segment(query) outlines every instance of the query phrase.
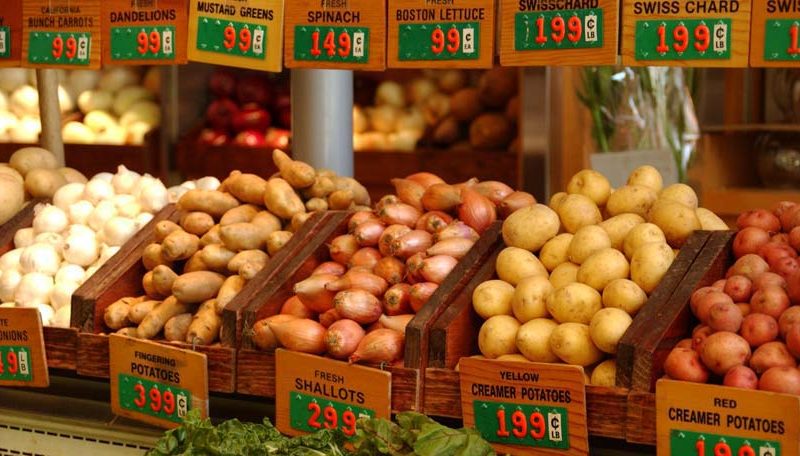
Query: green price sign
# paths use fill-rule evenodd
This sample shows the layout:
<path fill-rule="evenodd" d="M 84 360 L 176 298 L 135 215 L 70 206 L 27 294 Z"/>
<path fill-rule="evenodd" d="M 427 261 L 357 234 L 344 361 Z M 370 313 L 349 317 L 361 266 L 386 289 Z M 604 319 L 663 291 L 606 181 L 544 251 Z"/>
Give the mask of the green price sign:
<path fill-rule="evenodd" d="M 10 27 L 6 26 L 0 26 L 0 58 L 6 58 L 10 57 L 11 53 L 11 32 Z"/>
<path fill-rule="evenodd" d="M 221 54 L 252 58 L 261 60 L 265 59 L 266 50 L 267 27 L 257 24 L 234 21 L 222 20 L 210 17 L 200 16 L 198 20 L 198 27 L 196 49 L 204 51 L 216 52 Z"/>
<path fill-rule="evenodd" d="M 31 356 L 29 347 L 17 346 L 0 346 L 0 380 L 7 380 L 24 381 L 29 382 L 33 380 L 33 376 L 31 368 Z"/>
<path fill-rule="evenodd" d="M 800 60 L 800 49 L 798 46 L 798 28 L 800 28 L 800 18 L 796 19 L 766 19 L 765 30 L 764 59 L 770 61 L 793 61 Z"/>
<path fill-rule="evenodd" d="M 41 64 L 90 65 L 91 34 L 86 33 L 42 31 L 44 32 L 29 32 L 29 48 L 28 59 L 29 63 Z"/>
<path fill-rule="evenodd" d="M 679 456 L 716 456 L 721 455 L 732 456 L 736 455 L 743 456 L 781 456 L 780 442 L 718 435 L 714 434 L 678 430 L 672 429 L 670 433 L 670 455 Z"/>
<path fill-rule="evenodd" d="M 296 25 L 295 30 L 294 55 L 296 60 L 341 62 L 354 63 L 367 63 L 369 59 L 369 28 L 359 28 L 332 26 L 326 27 L 315 27 L 303 25 Z"/>
<path fill-rule="evenodd" d="M 569 449 L 568 417 L 566 408 L 540 405 L 522 405 L 497 402 L 473 401 L 476 428 L 487 441 L 502 444 L 561 449 Z"/>
<path fill-rule="evenodd" d="M 515 51 L 591 48 L 599 48 L 603 46 L 603 20 L 602 9 L 583 9 L 577 10 L 552 11 L 533 13 L 516 13 L 515 18 Z"/>
<path fill-rule="evenodd" d="M 635 60 L 698 60 L 731 59 L 731 18 L 717 19 L 642 20 L 636 21 L 635 42 Z"/>
<path fill-rule="evenodd" d="M 358 407 L 324 398 L 291 391 L 289 417 L 291 427 L 297 430 L 308 432 L 313 432 L 321 428 L 330 429 L 340 429 L 347 437 L 355 435 L 357 419 L 361 417 L 375 417 L 375 412 L 369 409 Z"/>
<path fill-rule="evenodd" d="M 126 374 L 119 374 L 119 400 L 121 408 L 146 415 L 175 422 L 180 423 L 190 409 L 191 399 L 191 393 L 187 390 Z"/>
<path fill-rule="evenodd" d="M 175 58 L 174 50 L 175 26 L 148 26 L 146 27 L 112 27 L 110 43 L 112 60 L 139 60 L 143 59 L 160 60 L 170 60 Z"/>
<path fill-rule="evenodd" d="M 462 23 L 399 24 L 399 61 L 434 60 L 476 60 L 480 58 L 480 22 L 464 22 Z"/>

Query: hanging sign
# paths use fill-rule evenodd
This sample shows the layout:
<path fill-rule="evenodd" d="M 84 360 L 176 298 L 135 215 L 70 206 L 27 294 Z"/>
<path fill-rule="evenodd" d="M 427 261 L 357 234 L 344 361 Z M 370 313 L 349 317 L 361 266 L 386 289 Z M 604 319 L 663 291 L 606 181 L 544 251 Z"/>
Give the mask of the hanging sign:
<path fill-rule="evenodd" d="M 347 436 L 355 435 L 357 418 L 364 416 L 389 419 L 391 415 L 391 376 L 389 372 L 321 357 L 279 349 L 276 353 L 276 425 L 281 432 L 291 435 L 297 435 L 313 432 L 321 428 L 332 429 L 339 429 Z"/>
<path fill-rule="evenodd" d="M 750 65 L 754 67 L 788 67 L 800 65 L 800 46 L 798 42 L 800 34 L 800 3 L 775 0 L 753 0 L 751 24 Z"/>
<path fill-rule="evenodd" d="M 181 64 L 187 62 L 187 32 L 188 12 L 185 0 L 104 0 L 102 7 L 102 33 L 106 40 L 106 44 L 103 48 L 103 59 L 105 63 L 117 65 L 134 65 Z"/>
<path fill-rule="evenodd" d="M 100 0 L 24 0 L 23 5 L 23 22 L 22 63 L 24 67 L 41 68 L 64 68 L 68 69 L 83 68 L 96 69 L 100 67 L 102 46 Z"/>
<path fill-rule="evenodd" d="M 388 0 L 388 67 L 393 68 L 490 68 L 494 62 L 495 10 L 495 0 Z"/>
<path fill-rule="evenodd" d="M 658 380 L 656 387 L 657 450 L 659 455 L 681 456 L 686 455 L 709 456 L 723 455 L 758 456 L 800 456 L 800 396 L 669 380 Z"/>
<path fill-rule="evenodd" d="M 483 438 L 490 442 L 499 453 L 585 455 L 589 453 L 585 387 L 585 379 L 582 367 L 552 364 L 513 362 L 462 358 L 460 362 L 460 377 L 462 412 L 465 427 L 476 428 Z"/>
<path fill-rule="evenodd" d="M 623 23 L 622 64 L 634 66 L 654 65 L 665 66 L 728 67 L 747 67 L 749 55 L 751 0 L 624 0 L 623 5 Z"/>
<path fill-rule="evenodd" d="M 41 316 L 36 308 L 0 308 L 0 386 L 45 387 L 49 386 L 49 376 L 45 352 Z"/>
<path fill-rule="evenodd" d="M 285 5 L 285 36 L 284 59 L 288 68 L 355 69 L 360 70 L 384 70 L 386 55 L 386 3 L 373 0 L 292 0 Z"/>
<path fill-rule="evenodd" d="M 20 66 L 21 60 L 22 36 L 22 0 L 5 0 L 2 8 L 0 8 L 0 67 Z"/>
<path fill-rule="evenodd" d="M 149 341 L 112 334 L 109 337 L 109 351 L 111 398 L 111 410 L 115 414 L 165 428 L 178 427 L 190 409 L 199 409 L 202 417 L 208 416 L 208 382 L 207 359 L 205 354 Z"/>
<path fill-rule="evenodd" d="M 188 56 L 189 60 L 251 69 L 278 72 L 282 69 L 284 0 L 194 0 L 190 2 Z"/>
<path fill-rule="evenodd" d="M 531 0 L 500 0 L 500 21 L 501 27 L 500 50 L 500 62 L 506 66 L 539 65 L 604 65 L 615 64 L 617 59 L 618 27 L 617 13 L 619 8 L 619 0 L 561 0 L 553 1 Z"/>

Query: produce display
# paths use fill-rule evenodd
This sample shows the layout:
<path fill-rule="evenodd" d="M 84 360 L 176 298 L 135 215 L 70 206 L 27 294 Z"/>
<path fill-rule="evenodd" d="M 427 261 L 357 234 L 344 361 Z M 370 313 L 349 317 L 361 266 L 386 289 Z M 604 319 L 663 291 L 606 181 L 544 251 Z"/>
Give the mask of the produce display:
<path fill-rule="evenodd" d="M 481 283 L 473 292 L 473 308 L 485 320 L 479 332 L 479 349 L 484 358 L 542 362 L 560 362 L 592 368 L 591 384 L 614 386 L 616 367 L 614 358 L 619 340 L 668 270 L 679 248 L 696 229 L 721 230 L 728 228 L 716 215 L 700 207 L 694 191 L 683 183 L 662 187 L 662 177 L 655 168 L 644 165 L 631 173 L 625 186 L 612 190 L 608 180 L 597 171 L 583 170 L 572 177 L 565 191 L 552 196 L 549 206 L 538 204 L 517 210 L 504 221 L 502 230 L 505 246 L 496 259 L 496 279 Z"/>
<path fill-rule="evenodd" d="M 709 286 L 698 289 L 692 294 L 690 304 L 692 312 L 700 324 L 693 329 L 691 338 L 680 341 L 667 357 L 663 368 L 667 376 L 674 379 L 701 383 L 712 382 L 740 388 L 756 389 L 800 395 L 800 371 L 796 368 L 800 357 L 800 262 L 797 257 L 800 246 L 800 205 L 792 202 L 782 202 L 771 210 L 760 209 L 741 214 L 737 220 L 738 231 L 732 246 L 736 261 L 727 271 L 725 277 Z"/>
<path fill-rule="evenodd" d="M 494 149 L 507 149 L 516 136 L 516 125 L 520 110 L 517 69 L 499 67 L 483 72 L 468 72 L 459 70 L 431 71 L 404 84 L 390 80 L 382 81 L 375 91 L 374 106 L 353 106 L 354 150 L 384 150 L 413 151 L 418 143 L 447 147 Z"/>
<path fill-rule="evenodd" d="M 499 218 L 535 202 L 533 196 L 524 192 L 515 192 L 505 184 L 493 181 L 479 182 L 475 179 L 461 184 L 449 185 L 437 176 L 424 172 L 393 180 L 397 195 L 384 196 L 371 211 L 358 211 L 348 221 L 348 232 L 331 240 L 329 247 L 329 261 L 322 264 L 306 279 L 294 285 L 294 295 L 285 302 L 279 314 L 257 321 L 254 326 L 254 343 L 262 350 L 284 347 L 295 351 L 327 355 L 333 358 L 366 363 L 393 363 L 403 357 L 405 327 L 485 231 Z"/>
<path fill-rule="evenodd" d="M 64 142 L 80 144 L 142 145 L 146 134 L 161 124 L 161 110 L 157 100 L 160 92 L 159 68 L 152 67 L 143 72 L 131 67 L 109 67 L 101 71 L 85 70 L 59 71 L 59 81 L 58 96 L 63 119 L 62 134 Z M 0 69 L 0 140 L 18 143 L 38 143 L 41 127 L 35 74 L 33 70 L 14 68 Z"/>
<path fill-rule="evenodd" d="M 145 248 L 142 261 L 147 272 L 142 279 L 143 296 L 122 298 L 105 309 L 104 318 L 107 328 L 132 337 L 152 339 L 162 335 L 165 340 L 207 345 L 216 342 L 220 335 L 222 310 L 267 263 L 270 257 L 285 245 L 314 211 L 368 207 L 370 200 L 365 188 L 352 178 L 340 177 L 329 171 L 315 169 L 305 163 L 293 160 L 279 150 L 274 150 L 273 159 L 280 172 L 267 180 L 255 175 L 235 171 L 220 184 L 211 178 L 189 190 L 185 184 L 178 191 L 177 207 L 182 213 L 178 224 L 165 219 L 155 226 L 156 241 Z"/>

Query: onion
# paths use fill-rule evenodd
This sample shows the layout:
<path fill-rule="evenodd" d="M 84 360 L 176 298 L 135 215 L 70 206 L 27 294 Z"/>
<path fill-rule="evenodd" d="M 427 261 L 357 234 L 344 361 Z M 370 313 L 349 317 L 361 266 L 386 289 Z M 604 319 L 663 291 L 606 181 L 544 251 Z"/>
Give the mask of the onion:
<path fill-rule="evenodd" d="M 107 199 L 98 203 L 87 219 L 87 222 L 90 227 L 97 232 L 100 232 L 108 221 L 117 214 L 117 210 L 113 203 Z"/>
<path fill-rule="evenodd" d="M 399 83 L 392 81 L 383 81 L 377 88 L 375 94 L 375 104 L 379 106 L 383 105 L 387 105 L 399 108 L 405 107 L 406 102 L 403 88 Z"/>
<path fill-rule="evenodd" d="M 424 209 L 430 211 L 436 210 L 441 211 L 448 211 L 457 207 L 461 203 L 462 198 L 458 189 L 454 186 L 446 184 L 434 184 L 427 188 L 424 193 L 421 200 Z"/>
<path fill-rule="evenodd" d="M 438 284 L 430 282 L 421 282 L 423 283 L 418 283 L 412 286 L 410 292 L 410 304 L 414 312 L 418 312 L 428 301 L 438 288 Z"/>
<path fill-rule="evenodd" d="M 449 215 L 441 211 L 432 211 L 424 213 L 417 222 L 416 229 L 426 231 L 433 234 L 444 228 L 452 222 L 453 218 Z"/>
<path fill-rule="evenodd" d="M 337 276 L 330 274 L 313 275 L 306 279 L 295 284 L 293 290 L 303 305 L 315 312 L 321 313 L 333 308 L 334 302 L 335 292 L 328 291 L 325 287 L 327 283 L 337 280 Z"/>
<path fill-rule="evenodd" d="M 350 319 L 362 324 L 370 324 L 378 320 L 382 312 L 380 301 L 374 295 L 365 290 L 354 289 L 338 292 L 333 302 L 337 311 L 342 318 Z"/>
<path fill-rule="evenodd" d="M 404 203 L 414 207 L 420 211 L 424 210 L 423 209 L 421 200 L 426 188 L 416 182 L 411 180 L 394 178 L 390 182 L 395 186 L 395 191 L 399 199 Z"/>
<path fill-rule="evenodd" d="M 509 195 L 515 191 L 512 188 L 506 184 L 498 181 L 484 181 L 476 184 L 471 188 L 478 193 L 487 198 L 495 205 L 499 204 Z"/>
<path fill-rule="evenodd" d="M 118 170 L 112 179 L 111 183 L 116 193 L 121 194 L 131 194 L 136 185 L 141 177 L 139 173 L 129 170 L 123 165 L 119 165 Z"/>
<path fill-rule="evenodd" d="M 72 295 L 79 286 L 79 283 L 69 282 L 56 282 L 52 290 L 50 298 L 50 302 L 52 306 L 56 311 L 65 306 L 70 306 Z"/>
<path fill-rule="evenodd" d="M 81 266 L 69 263 L 65 263 L 60 267 L 55 276 L 55 280 L 56 284 L 68 282 L 79 284 L 83 283 L 85 276 L 85 270 Z"/>
<path fill-rule="evenodd" d="M 386 206 L 392 204 L 396 204 L 401 202 L 399 198 L 396 195 L 390 194 L 382 197 L 375 205 L 375 212 L 378 213 Z"/>
<path fill-rule="evenodd" d="M 335 322 L 329 327 L 325 337 L 325 343 L 328 354 L 337 359 L 345 359 L 355 352 L 358 345 L 365 335 L 363 328 L 355 321 L 348 319 L 343 319 Z"/>
<path fill-rule="evenodd" d="M 17 269 L 6 269 L 0 277 L 0 299 L 4 302 L 13 301 L 16 290 L 22 279 L 22 275 Z"/>
<path fill-rule="evenodd" d="M 325 328 L 329 328 L 332 324 L 341 319 L 341 317 L 335 308 L 327 311 L 319 315 L 319 321 Z"/>
<path fill-rule="evenodd" d="M 459 262 L 454 258 L 447 255 L 438 255 L 424 259 L 421 270 L 421 274 L 427 281 L 439 284 L 441 284 L 457 264 Z"/>
<path fill-rule="evenodd" d="M 406 327 L 410 321 L 414 318 L 415 314 L 403 314 L 391 316 L 382 315 L 379 320 L 383 327 L 389 329 L 394 330 L 400 333 L 404 334 Z"/>
<path fill-rule="evenodd" d="M 64 243 L 62 254 L 65 260 L 70 263 L 85 267 L 90 265 L 96 261 L 100 255 L 99 248 L 95 237 L 84 234 L 72 234 L 67 237 Z"/>
<path fill-rule="evenodd" d="M 429 256 L 443 255 L 447 255 L 457 259 L 463 258 L 469 251 L 475 243 L 473 240 L 464 238 L 449 238 L 435 244 L 426 250 L 426 254 Z"/>
<path fill-rule="evenodd" d="M 487 230 L 496 220 L 497 216 L 495 208 L 490 200 L 476 191 L 470 188 L 464 188 L 461 193 L 462 197 L 462 203 L 458 209 L 458 213 L 459 219 L 469 226 L 473 228 L 480 234 Z"/>
<path fill-rule="evenodd" d="M 400 257 L 406 259 L 420 252 L 424 252 L 427 248 L 431 247 L 433 238 L 431 234 L 423 230 L 413 230 L 394 240 L 390 246 L 390 251 L 391 255 Z"/>
<path fill-rule="evenodd" d="M 350 218 L 348 222 L 348 232 L 353 233 L 356 227 L 361 224 L 370 221 L 379 221 L 379 218 L 371 211 L 356 211 Z"/>
<path fill-rule="evenodd" d="M 31 227 L 19 229 L 14 236 L 14 247 L 18 249 L 27 247 L 33 244 L 35 238 L 34 229 Z"/>
<path fill-rule="evenodd" d="M 253 342 L 260 350 L 269 350 L 277 348 L 279 342 L 270 328 L 269 323 L 272 322 L 278 324 L 283 323 L 297 319 L 295 316 L 287 314 L 278 314 L 256 322 L 253 326 Z"/>
<path fill-rule="evenodd" d="M 326 348 L 324 341 L 326 330 L 320 323 L 310 319 L 295 319 L 284 322 L 268 322 L 269 327 L 272 331 L 282 346 L 290 350 L 306 353 L 317 354 L 321 354 L 325 352 Z"/>
<path fill-rule="evenodd" d="M 355 253 L 360 248 L 355 235 L 346 234 L 335 237 L 331 242 L 329 248 L 330 257 L 339 264 L 347 264 Z"/>
<path fill-rule="evenodd" d="M 114 189 L 110 182 L 108 182 L 95 176 L 85 185 L 84 193 L 83 195 L 84 199 L 96 205 L 102 201 L 107 201 L 114 197 Z"/>
<path fill-rule="evenodd" d="M 406 176 L 406 179 L 416 182 L 422 186 L 425 189 L 435 184 L 445 184 L 446 182 L 438 176 L 434 174 L 427 172 L 420 172 Z"/>
<path fill-rule="evenodd" d="M 420 282 L 425 280 L 421 274 L 421 270 L 423 266 L 423 262 L 427 256 L 422 252 L 420 252 L 414 255 L 413 255 L 406 260 L 407 279 L 412 283 Z"/>
<path fill-rule="evenodd" d="M 94 209 L 94 205 L 90 202 L 85 200 L 81 200 L 69 206 L 68 211 L 70 221 L 74 224 L 86 224 L 88 220 Z"/>
<path fill-rule="evenodd" d="M 434 235 L 434 242 L 437 243 L 447 239 L 456 237 L 470 239 L 474 241 L 478 240 L 480 236 L 474 229 L 463 222 L 459 221 L 455 221 Z"/>
<path fill-rule="evenodd" d="M 411 313 L 410 300 L 410 295 L 411 285 L 404 283 L 397 283 L 388 289 L 383 298 L 383 308 L 385 313 L 390 316 Z"/>
<path fill-rule="evenodd" d="M 345 266 L 339 263 L 331 261 L 322 263 L 313 270 L 311 275 L 325 274 L 329 274 L 333 275 L 338 276 L 345 274 L 346 270 Z"/>
<path fill-rule="evenodd" d="M 379 240 L 385 228 L 386 228 L 384 224 L 378 220 L 370 220 L 356 226 L 352 232 L 359 246 L 364 247 L 372 247 L 378 245 Z"/>
<path fill-rule="evenodd" d="M 413 206 L 403 203 L 396 203 L 384 206 L 379 213 L 381 220 L 388 225 L 399 224 L 405 225 L 409 227 L 415 227 L 417 220 L 421 217 L 422 213 Z"/>
<path fill-rule="evenodd" d="M 297 318 L 305 318 L 312 319 L 316 317 L 316 313 L 304 305 L 302 301 L 297 296 L 293 296 L 285 301 L 281 307 L 280 314 L 293 316 Z"/>
<path fill-rule="evenodd" d="M 24 248 L 20 247 L 9 251 L 0 256 L 0 271 L 16 270 L 21 271 L 20 261 L 22 253 L 24 252 Z M 4 302 L 9 300 L 3 299 Z"/>
<path fill-rule="evenodd" d="M 64 242 L 64 238 L 61 234 L 49 232 L 45 232 L 38 235 L 34 238 L 34 243 L 40 243 L 47 244 L 53 247 L 60 256 L 63 249 Z"/>
<path fill-rule="evenodd" d="M 536 204 L 536 200 L 534 196 L 529 193 L 521 191 L 515 191 L 504 198 L 498 205 L 498 210 L 501 217 L 505 218 L 517 210 Z"/>
<path fill-rule="evenodd" d="M 20 259 L 20 265 L 24 273 L 42 273 L 50 276 L 54 276 L 60 267 L 60 255 L 52 245 L 44 243 L 34 243 L 23 250 Z"/>
<path fill-rule="evenodd" d="M 53 204 L 57 207 L 66 212 L 68 211 L 71 205 L 80 201 L 85 190 L 85 184 L 79 183 L 70 183 L 63 186 L 56 191 L 53 197 Z"/>
<path fill-rule="evenodd" d="M 105 242 L 111 246 L 121 246 L 137 232 L 138 226 L 134 219 L 116 216 L 107 221 L 103 228 L 103 238 Z"/>
<path fill-rule="evenodd" d="M 34 208 L 35 216 L 33 220 L 33 225 L 34 233 L 38 234 L 45 232 L 59 233 L 65 230 L 69 224 L 69 220 L 66 213 L 61 209 L 53 205 L 41 205 Z"/>
<path fill-rule="evenodd" d="M 46 274 L 38 272 L 31 272 L 23 276 L 14 293 L 14 301 L 23 307 L 30 307 L 36 304 L 49 304 L 51 294 L 54 284 L 52 277 Z"/>
<path fill-rule="evenodd" d="M 358 289 L 366 291 L 376 296 L 382 296 L 386 291 L 388 287 L 387 281 L 380 277 L 372 273 L 357 269 L 349 271 L 343 276 L 337 280 L 329 282 L 324 287 L 330 291 L 341 291 L 353 289 Z"/>
<path fill-rule="evenodd" d="M 375 330 L 365 335 L 358 345 L 357 349 L 349 358 L 350 364 L 361 361 L 373 363 L 379 363 L 383 362 L 390 363 L 401 358 L 403 353 L 404 345 L 404 337 L 403 333 L 389 329 L 384 328 Z"/>
<path fill-rule="evenodd" d="M 392 256 L 387 256 L 378 261 L 378 262 L 373 269 L 374 274 L 384 279 L 390 285 L 396 284 L 403 281 L 406 275 L 406 266 L 402 261 Z"/>
<path fill-rule="evenodd" d="M 452 185 L 460 192 L 462 189 L 471 187 L 479 183 L 479 181 L 477 178 L 473 177 L 461 183 L 456 184 Z"/>
<path fill-rule="evenodd" d="M 391 256 L 391 245 L 394 240 L 413 230 L 407 226 L 398 224 L 396 225 L 392 225 L 386 228 L 380 236 L 378 245 L 380 253 L 386 256 Z"/>
<path fill-rule="evenodd" d="M 352 269 L 357 268 L 366 269 L 364 270 L 372 271 L 382 257 L 381 253 L 377 249 L 370 247 L 363 247 L 357 251 L 353 255 L 348 263 L 348 267 Z"/>

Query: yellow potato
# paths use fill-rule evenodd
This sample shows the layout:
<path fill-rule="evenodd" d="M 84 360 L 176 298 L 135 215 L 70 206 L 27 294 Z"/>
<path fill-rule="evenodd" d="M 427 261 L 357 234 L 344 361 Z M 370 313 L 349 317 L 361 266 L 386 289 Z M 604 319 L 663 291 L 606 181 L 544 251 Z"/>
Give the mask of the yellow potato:
<path fill-rule="evenodd" d="M 574 233 L 583 226 L 594 225 L 602 222 L 602 215 L 597 205 L 589 198 L 583 195 L 577 194 L 569 194 L 560 205 L 557 212 L 562 224 L 567 232 Z"/>
<path fill-rule="evenodd" d="M 623 250 L 623 244 L 626 237 L 631 230 L 636 226 L 645 222 L 644 218 L 640 215 L 629 213 L 616 215 L 600 223 L 599 226 L 605 230 L 609 237 L 612 247 L 618 250 Z"/>
<path fill-rule="evenodd" d="M 480 329 L 478 342 L 480 351 L 486 358 L 493 359 L 503 355 L 517 353 L 516 337 L 520 324 L 514 317 L 506 315 L 499 315 L 490 318 L 484 322 Z"/>
<path fill-rule="evenodd" d="M 597 225 L 589 225 L 581 228 L 575 233 L 569 245 L 567 253 L 570 262 L 580 265 L 590 256 L 596 252 L 611 247 L 611 241 L 608 235 L 604 229 Z"/>
<path fill-rule="evenodd" d="M 629 185 L 639 185 L 651 188 L 656 192 L 661 192 L 663 185 L 663 179 L 659 171 L 651 165 L 643 165 L 632 171 L 628 178 L 627 183 Z"/>
<path fill-rule="evenodd" d="M 554 289 L 558 289 L 568 284 L 577 282 L 577 273 L 579 269 L 579 266 L 571 262 L 567 262 L 560 265 L 553 270 L 549 277 L 549 279 Z"/>
<path fill-rule="evenodd" d="M 503 222 L 502 229 L 503 239 L 506 245 L 523 249 L 533 252 L 539 251 L 545 243 L 558 234 L 560 226 L 558 216 L 555 211 L 542 204 L 536 204 L 518 210 L 513 213 Z"/>
<path fill-rule="evenodd" d="M 215 190 L 210 190 L 192 189 L 182 195 L 177 204 L 179 208 L 185 211 L 191 211 L 204 212 L 216 218 L 221 217 L 229 210 L 239 206 L 239 202 L 230 194 Z"/>
<path fill-rule="evenodd" d="M 548 271 L 552 271 L 559 265 L 568 261 L 568 249 L 574 234 L 567 233 L 563 233 L 554 237 L 546 242 L 539 253 L 539 259 L 548 270 Z"/>
<path fill-rule="evenodd" d="M 694 208 L 689 207 L 675 201 L 663 200 L 654 205 L 650 213 L 650 221 L 661 228 L 670 246 L 677 248 L 682 246 L 695 230 L 701 230 L 701 225 Z"/>
<path fill-rule="evenodd" d="M 629 265 L 627 260 L 621 252 L 613 248 L 605 248 L 594 253 L 581 264 L 577 274 L 577 280 L 601 292 L 612 280 L 628 278 L 629 273 Z"/>
<path fill-rule="evenodd" d="M 550 338 L 554 330 L 558 327 L 557 323 L 550 319 L 542 318 L 537 318 L 524 323 L 518 330 L 516 338 L 516 345 L 521 354 L 528 360 L 535 362 L 543 362 L 550 363 L 558 361 L 558 357 L 553 352 L 550 345 Z"/>
<path fill-rule="evenodd" d="M 590 323 L 590 335 L 595 345 L 601 350 L 607 353 L 616 354 L 618 344 L 632 322 L 631 316 L 623 310 L 616 308 L 604 308 L 597 312 L 593 317 Z"/>
<path fill-rule="evenodd" d="M 674 252 L 666 243 L 649 243 L 640 247 L 635 252 L 631 260 L 631 279 L 644 290 L 648 294 L 652 293 L 668 270 L 671 265 L 674 258 Z"/>
<path fill-rule="evenodd" d="M 631 213 L 646 217 L 651 207 L 658 197 L 656 192 L 653 189 L 639 185 L 626 185 L 615 190 L 609 198 L 606 207 L 609 215 L 614 216 L 626 213 Z"/>
<path fill-rule="evenodd" d="M 696 215 L 700 223 L 703 230 L 713 231 L 718 230 L 724 231 L 730 229 L 726 223 L 719 217 L 711 211 L 705 208 L 699 207 L 696 210 Z"/>
<path fill-rule="evenodd" d="M 553 287 L 547 276 L 535 276 L 523 279 L 516 287 L 511 302 L 511 306 L 513 314 L 522 324 L 536 318 L 549 317 L 546 305 L 547 298 L 552 293 Z"/>
<path fill-rule="evenodd" d="M 229 210 L 221 217 L 219 225 L 224 226 L 236 223 L 250 222 L 259 212 L 259 207 L 253 204 L 244 204 Z"/>
<path fill-rule="evenodd" d="M 527 358 L 520 354 L 514 353 L 516 354 L 508 354 L 499 356 L 499 357 L 495 360 L 500 361 L 523 362 L 530 363 L 531 361 L 527 359 Z"/>
<path fill-rule="evenodd" d="M 588 197 L 598 206 L 605 206 L 611 192 L 611 185 L 607 178 L 599 172 L 589 169 L 584 169 L 574 175 L 570 180 L 567 186 L 567 192 L 570 194 L 580 194 Z"/>
<path fill-rule="evenodd" d="M 496 269 L 498 277 L 512 285 L 516 286 L 523 278 L 534 276 L 542 276 L 547 277 L 548 273 L 546 269 L 534 254 L 526 250 L 514 247 L 507 247 L 499 253 L 496 262 Z"/>
<path fill-rule="evenodd" d="M 214 219 L 209 214 L 202 212 L 190 212 L 183 215 L 180 222 L 181 227 L 188 233 L 198 236 L 198 237 L 202 236 L 212 228 L 215 224 Z"/>
<path fill-rule="evenodd" d="M 684 205 L 692 209 L 696 209 L 698 206 L 698 198 L 694 190 L 688 185 L 680 183 L 676 183 L 668 186 L 661 191 L 659 195 L 659 199 L 671 200 Z"/>
<path fill-rule="evenodd" d="M 476 312 L 481 318 L 486 319 L 496 315 L 512 315 L 512 309 L 511 301 L 515 293 L 514 287 L 508 283 L 501 280 L 490 280 L 482 283 L 475 288 L 472 295 L 472 300 L 473 306 Z"/>
<path fill-rule="evenodd" d="M 590 381 L 592 385 L 607 387 L 616 387 L 616 359 L 607 359 L 596 366 L 592 371 Z"/>
<path fill-rule="evenodd" d="M 550 343 L 553 353 L 566 363 L 574 365 L 587 366 L 597 363 L 603 358 L 603 352 L 598 349 L 593 343 L 591 339 L 588 325 L 579 323 L 569 322 L 571 323 L 563 323 L 553 330 L 550 339 Z"/>
<path fill-rule="evenodd" d="M 199 303 L 216 297 L 226 278 L 220 274 L 207 271 L 197 271 L 182 274 L 175 279 L 172 285 L 172 293 L 175 298 L 184 303 Z"/>
<path fill-rule="evenodd" d="M 546 303 L 547 310 L 557 322 L 562 323 L 573 322 L 589 324 L 594 314 L 602 308 L 600 293 L 587 285 L 580 283 L 571 283 L 555 290 L 548 297 Z"/>
<path fill-rule="evenodd" d="M 559 192 L 552 195 L 548 205 L 552 210 L 557 211 L 560 206 L 568 194 L 565 192 Z"/>
<path fill-rule="evenodd" d="M 646 293 L 634 282 L 628 279 L 616 279 L 608 284 L 603 290 L 602 295 L 603 306 L 607 308 L 618 308 L 623 310 L 630 315 L 635 315 L 645 304 L 648 298 Z"/>
<path fill-rule="evenodd" d="M 652 223 L 644 223 L 634 227 L 627 235 L 623 243 L 623 251 L 626 257 L 630 260 L 637 249 L 645 244 L 657 242 L 666 243 L 666 238 L 662 230 L 656 225 Z"/>

